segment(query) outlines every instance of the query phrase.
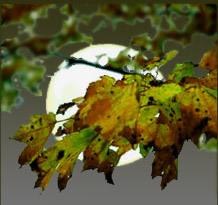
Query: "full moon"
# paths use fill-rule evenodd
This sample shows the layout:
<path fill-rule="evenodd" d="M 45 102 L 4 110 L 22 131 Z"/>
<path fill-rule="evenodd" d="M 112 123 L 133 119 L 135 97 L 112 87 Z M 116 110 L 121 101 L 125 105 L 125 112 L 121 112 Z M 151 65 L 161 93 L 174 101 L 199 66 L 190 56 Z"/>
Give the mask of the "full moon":
<path fill-rule="evenodd" d="M 48 87 L 46 101 L 46 109 L 47 113 L 51 112 L 56 113 L 59 105 L 70 102 L 75 98 L 82 97 L 86 94 L 86 90 L 90 83 L 102 79 L 99 77 L 106 75 L 112 77 L 116 80 L 121 80 L 123 76 L 122 74 L 111 71 L 101 69 L 91 66 L 82 64 L 78 64 L 68 67 L 65 60 L 59 67 L 58 71 L 52 76 Z M 75 53 L 70 56 L 77 58 L 81 58 L 87 61 L 94 63 L 98 63 L 103 66 L 107 64 L 109 58 L 116 58 L 121 51 L 122 51 L 128 48 L 120 45 L 110 44 L 100 44 L 96 45 L 91 45 L 86 48 L 82 49 Z M 131 150 L 126 153 L 121 157 L 117 166 L 129 164 L 143 157 L 141 155 L 139 152 L 139 147 L 135 150 Z M 66 111 L 64 115 L 60 114 L 56 116 L 57 120 L 61 120 L 66 119 L 70 117 L 76 113 L 78 109 L 76 106 L 74 106 Z M 163 75 L 157 70 L 152 70 L 150 73 L 154 75 L 159 79 L 164 79 Z M 138 51 L 131 49 L 127 49 L 127 55 L 134 57 L 138 52 Z M 59 126 L 63 125 L 64 122 L 60 122 L 56 124 L 56 125 L 52 133 L 55 134 Z M 64 136 L 56 137 L 56 140 L 61 140 Z M 83 158 L 83 153 L 78 156 L 81 161 Z M 110 146 L 110 149 L 116 150 L 117 147 Z M 98 58 L 99 55 L 102 58 Z"/>

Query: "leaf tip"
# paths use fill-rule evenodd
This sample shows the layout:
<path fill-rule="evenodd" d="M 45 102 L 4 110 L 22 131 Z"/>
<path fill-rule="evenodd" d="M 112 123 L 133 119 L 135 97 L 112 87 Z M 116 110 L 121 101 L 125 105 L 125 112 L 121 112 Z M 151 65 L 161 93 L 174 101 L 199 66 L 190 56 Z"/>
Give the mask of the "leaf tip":
<path fill-rule="evenodd" d="M 109 173 L 105 173 L 105 178 L 107 181 L 107 183 L 114 185 L 114 183 L 112 177 L 112 172 L 107 172 Z"/>

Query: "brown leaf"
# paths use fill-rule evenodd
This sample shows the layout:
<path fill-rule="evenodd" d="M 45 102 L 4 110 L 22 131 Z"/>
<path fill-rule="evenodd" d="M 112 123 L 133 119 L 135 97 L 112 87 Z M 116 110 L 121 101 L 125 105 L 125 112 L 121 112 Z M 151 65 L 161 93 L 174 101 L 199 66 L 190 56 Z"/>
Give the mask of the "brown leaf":
<path fill-rule="evenodd" d="M 59 106 L 57 112 L 56 110 L 56 114 L 60 114 L 64 115 L 67 109 L 75 105 L 75 103 L 73 102 L 69 102 L 71 103 L 65 103 Z"/>
<path fill-rule="evenodd" d="M 213 50 L 210 51 L 205 54 L 204 55 L 200 63 L 199 62 L 199 66 L 203 68 L 211 71 L 213 70 L 217 70 L 217 41 L 214 46 Z"/>

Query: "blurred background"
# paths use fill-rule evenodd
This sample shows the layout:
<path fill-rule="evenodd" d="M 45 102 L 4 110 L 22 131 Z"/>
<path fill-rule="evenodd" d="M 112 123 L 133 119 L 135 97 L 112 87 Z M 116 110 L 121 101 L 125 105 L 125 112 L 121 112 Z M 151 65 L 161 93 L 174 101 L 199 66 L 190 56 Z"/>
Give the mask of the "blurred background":
<path fill-rule="evenodd" d="M 217 10 L 216 5 L 148 4 L 100 4 L 76 3 L 72 5 L 68 4 L 19 5 L 7 4 L 2 5 L 1 46 L 1 67 L 2 71 L 1 92 L 1 171 L 2 195 L 1 199 L 3 205 L 20 204 L 24 205 L 35 204 L 86 204 L 130 204 L 134 203 L 153 204 L 205 204 L 212 205 L 216 203 L 217 183 L 216 152 L 199 151 L 192 142 L 186 140 L 179 156 L 178 180 L 172 180 L 162 192 L 160 185 L 161 177 L 151 178 L 151 167 L 154 156 L 153 152 L 146 158 L 125 166 L 115 168 L 113 175 L 115 186 L 106 183 L 103 173 L 98 174 L 96 170 L 81 172 L 82 164 L 81 160 L 76 164 L 73 176 L 69 181 L 65 190 L 60 193 L 57 186 L 57 173 L 53 176 L 46 190 L 42 192 L 40 188 L 33 189 L 37 176 L 31 170 L 29 166 L 24 166 L 19 170 L 18 158 L 25 145 L 9 139 L 21 125 L 29 123 L 30 117 L 35 114 L 45 114 L 45 100 L 50 77 L 57 71 L 62 59 L 51 55 L 53 51 L 58 52 L 63 55 L 67 56 L 91 44 L 102 44 L 109 43 L 127 46 L 143 51 L 147 57 L 160 56 L 169 51 L 175 49 L 179 51 L 178 55 L 160 69 L 166 79 L 172 71 L 176 64 L 191 61 L 195 64 L 199 63 L 204 53 L 212 49 L 217 37 L 216 29 Z M 197 66 L 194 71 L 196 77 L 204 77 L 208 72 Z M 47 148 L 55 142 L 52 135 L 46 145 Z"/>

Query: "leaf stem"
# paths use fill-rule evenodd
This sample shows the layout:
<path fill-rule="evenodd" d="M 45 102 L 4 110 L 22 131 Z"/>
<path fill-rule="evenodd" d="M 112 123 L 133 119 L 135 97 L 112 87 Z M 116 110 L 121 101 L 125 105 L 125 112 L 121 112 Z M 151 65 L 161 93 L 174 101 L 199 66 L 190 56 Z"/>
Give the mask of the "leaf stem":
<path fill-rule="evenodd" d="M 67 120 L 74 119 L 74 117 L 69 117 L 71 118 L 68 118 L 61 120 L 56 121 L 56 123 L 62 122 Z"/>

